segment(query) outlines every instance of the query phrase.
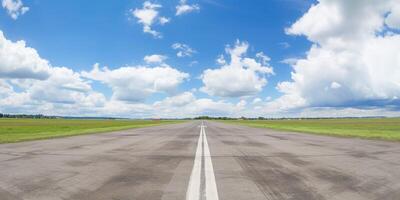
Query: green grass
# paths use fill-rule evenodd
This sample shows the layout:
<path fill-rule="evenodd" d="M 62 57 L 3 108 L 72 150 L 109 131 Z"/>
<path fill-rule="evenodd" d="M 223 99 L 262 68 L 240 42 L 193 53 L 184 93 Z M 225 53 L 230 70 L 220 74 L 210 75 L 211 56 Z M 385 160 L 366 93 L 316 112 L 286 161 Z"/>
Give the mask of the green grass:
<path fill-rule="evenodd" d="M 0 119 L 0 143 L 6 143 L 42 139 L 69 136 L 113 131 L 126 129 L 137 128 L 183 122 L 176 120 L 103 120 L 69 119 Z"/>
<path fill-rule="evenodd" d="M 356 137 L 370 139 L 378 139 L 394 141 L 400 141 L 400 118 L 392 118 L 372 119 L 324 119 L 292 120 L 239 120 L 221 121 L 224 122 L 245 125 L 255 127 L 276 129 L 279 130 L 292 131 L 324 135 L 351 137 Z"/>

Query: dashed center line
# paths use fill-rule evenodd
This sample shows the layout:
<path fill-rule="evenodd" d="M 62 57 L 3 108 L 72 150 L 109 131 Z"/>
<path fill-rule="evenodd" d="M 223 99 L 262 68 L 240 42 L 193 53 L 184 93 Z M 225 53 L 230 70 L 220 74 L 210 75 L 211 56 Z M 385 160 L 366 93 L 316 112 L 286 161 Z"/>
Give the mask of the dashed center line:
<path fill-rule="evenodd" d="M 197 145 L 196 154 L 192 171 L 186 195 L 186 200 L 218 200 L 218 193 L 215 178 L 211 157 L 207 139 L 207 138 L 203 121 L 200 127 L 200 133 Z"/>

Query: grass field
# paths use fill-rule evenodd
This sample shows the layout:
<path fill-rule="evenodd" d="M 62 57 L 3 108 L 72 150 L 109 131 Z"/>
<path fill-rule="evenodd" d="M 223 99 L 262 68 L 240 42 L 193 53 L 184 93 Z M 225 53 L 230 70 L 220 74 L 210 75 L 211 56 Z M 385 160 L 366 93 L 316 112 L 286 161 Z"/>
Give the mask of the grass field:
<path fill-rule="evenodd" d="M 96 133 L 120 130 L 133 128 L 137 128 L 174 123 L 178 123 L 181 121 L 175 120 L 160 120 L 156 121 L 150 120 L 93 120 L 59 119 L 0 119 L 0 143 L 6 143 L 40 139 L 60 137 L 85 134 Z"/>
<path fill-rule="evenodd" d="M 307 120 L 239 120 L 221 121 L 223 122 L 246 125 L 248 126 L 257 127 L 300 132 L 316 134 L 349 137 L 357 137 L 371 139 L 379 139 L 395 141 L 400 141 L 400 118 L 394 118 L 372 119 L 329 119 Z"/>

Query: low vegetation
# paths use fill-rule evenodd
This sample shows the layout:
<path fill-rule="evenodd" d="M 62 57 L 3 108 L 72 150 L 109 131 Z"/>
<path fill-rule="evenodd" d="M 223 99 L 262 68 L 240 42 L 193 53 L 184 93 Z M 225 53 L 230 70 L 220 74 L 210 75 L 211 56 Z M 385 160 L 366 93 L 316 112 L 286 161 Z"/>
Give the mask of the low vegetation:
<path fill-rule="evenodd" d="M 308 119 L 298 120 L 300 119 L 292 120 L 287 119 L 285 120 L 225 120 L 221 122 L 224 122 L 245 125 L 254 127 L 267 128 L 308 133 L 324 135 L 351 137 L 357 137 L 371 139 L 379 139 L 396 141 L 400 141 L 400 118 L 361 118 L 359 119 Z"/>
<path fill-rule="evenodd" d="M 100 120 L 78 119 L 0 119 L 0 143 L 6 143 L 40 139 L 60 137 L 93 133 L 96 133 L 143 127 L 182 122 L 178 120 Z"/>

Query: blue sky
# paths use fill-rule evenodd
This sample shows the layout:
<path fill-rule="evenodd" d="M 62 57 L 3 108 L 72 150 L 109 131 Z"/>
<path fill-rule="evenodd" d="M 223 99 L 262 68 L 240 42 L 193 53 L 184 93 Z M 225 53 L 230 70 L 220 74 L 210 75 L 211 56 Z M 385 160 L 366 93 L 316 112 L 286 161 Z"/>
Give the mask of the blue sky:
<path fill-rule="evenodd" d="M 19 113 L 23 112 L 62 115 L 70 115 L 138 117 L 181 117 L 205 114 L 220 116 L 318 116 L 333 115 L 338 116 L 381 115 L 398 115 L 395 111 L 399 104 L 397 99 L 400 94 L 399 73 L 400 64 L 396 59 L 398 47 L 399 10 L 396 1 L 383 1 L 376 9 L 364 10 L 374 5 L 360 1 L 351 3 L 341 0 L 331 2 L 323 1 L 269 0 L 241 1 L 237 0 L 163 1 L 142 1 L 136 0 L 88 2 L 75 0 L 65 1 L 35 0 L 2 0 L 3 7 L 0 11 L 0 29 L 3 33 L 3 40 L 10 48 L 3 47 L 1 58 L 14 57 L 27 61 L 21 64 L 16 61 L 0 62 L 0 72 L 3 91 L 0 112 Z M 194 50 L 187 56 L 177 56 L 178 50 L 173 48 L 174 43 Z M 30 52 L 15 55 L 14 48 L 21 52 L 32 48 L 38 55 L 33 57 Z M 143 58 L 152 54 L 154 59 L 166 58 L 156 61 L 147 61 Z M 216 59 L 223 54 L 225 63 L 217 64 Z M 395 72 L 385 81 L 385 72 Z M 45 79 L 36 79 L 38 73 L 44 73 Z M 333 17 L 323 15 L 331 8 Z M 23 47 L 16 45 L 18 41 L 26 41 Z M 231 53 L 245 47 L 244 53 Z M 236 63 L 229 60 L 236 56 L 240 61 Z M 376 42 L 375 47 L 369 47 L 364 44 Z M 42 60 L 47 60 L 49 64 L 37 65 Z M 14 70 L 25 74 L 21 79 Z M 385 49 L 384 55 L 378 53 L 379 48 Z M 356 9 L 355 13 L 348 12 L 349 7 Z M 269 58 L 263 61 L 260 52 Z M 62 77 L 67 71 L 71 72 L 70 76 Z M 357 20 L 339 20 L 344 18 L 361 19 Z M 374 16 L 369 20 L 364 20 L 366 16 Z M 178 6 L 184 10 L 178 14 Z M 97 74 L 94 66 L 98 62 Z M 70 100 L 62 102 L 62 97 Z"/>

